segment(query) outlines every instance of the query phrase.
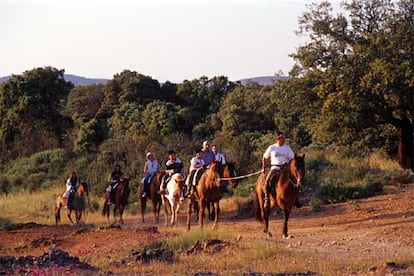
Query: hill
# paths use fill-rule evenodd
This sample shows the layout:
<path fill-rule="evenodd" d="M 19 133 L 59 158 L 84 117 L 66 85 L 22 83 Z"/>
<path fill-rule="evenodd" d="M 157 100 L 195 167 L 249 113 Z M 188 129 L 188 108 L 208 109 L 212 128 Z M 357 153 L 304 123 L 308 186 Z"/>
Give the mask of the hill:
<path fill-rule="evenodd" d="M 284 76 L 257 76 L 259 77 L 255 77 L 238 80 L 244 85 L 249 82 L 253 82 L 263 85 L 271 84 L 273 81 L 284 80 L 288 79 L 290 77 Z"/>
<path fill-rule="evenodd" d="M 64 76 L 66 81 L 68 81 L 72 82 L 75 86 L 79 86 L 93 84 L 106 84 L 107 80 L 109 79 L 93 78 L 89 78 L 81 76 L 70 74 L 65 74 Z M 281 80 L 285 80 L 289 78 L 285 76 L 260 76 L 256 77 L 248 78 L 237 80 L 239 81 L 244 85 L 248 83 L 249 82 L 254 82 L 259 84 L 260 85 L 264 85 L 271 84 L 273 80 L 274 81 Z M 0 83 L 7 81 L 10 77 L 11 76 L 2 76 L 4 77 L 0 77 Z"/>
<path fill-rule="evenodd" d="M 79 86 L 93 84 L 107 84 L 105 83 L 109 80 L 107 79 L 93 78 L 89 78 L 75 75 L 69 74 L 64 74 L 64 77 L 66 81 L 68 81 L 72 82 L 75 86 Z M 11 76 L 3 76 L 5 77 L 0 77 L 0 83 L 7 81 L 10 77 Z"/>

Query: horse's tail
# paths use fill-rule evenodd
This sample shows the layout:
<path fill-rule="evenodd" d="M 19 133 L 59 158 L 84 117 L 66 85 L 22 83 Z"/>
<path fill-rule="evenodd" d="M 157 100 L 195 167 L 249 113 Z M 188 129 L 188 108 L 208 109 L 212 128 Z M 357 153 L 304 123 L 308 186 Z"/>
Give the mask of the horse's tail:
<path fill-rule="evenodd" d="M 254 214 L 257 220 L 261 223 L 264 223 L 263 218 L 261 214 L 260 202 L 259 201 L 259 196 L 256 190 L 254 199 L 253 204 L 253 206 Z"/>

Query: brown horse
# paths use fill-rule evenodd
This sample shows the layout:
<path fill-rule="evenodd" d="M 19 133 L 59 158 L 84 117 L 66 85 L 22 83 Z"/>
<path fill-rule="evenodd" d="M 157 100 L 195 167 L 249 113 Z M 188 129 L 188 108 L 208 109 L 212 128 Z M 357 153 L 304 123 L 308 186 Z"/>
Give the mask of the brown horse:
<path fill-rule="evenodd" d="M 149 192 L 148 192 L 146 197 L 142 197 L 142 192 L 143 186 L 141 185 L 140 191 L 139 195 L 141 199 L 141 212 L 142 222 L 145 222 L 144 216 L 146 209 L 147 205 L 147 201 L 149 198 L 152 202 L 154 218 L 155 223 L 159 224 L 159 216 L 161 208 L 162 203 L 161 196 L 158 192 L 159 191 L 162 179 L 165 175 L 165 172 L 160 172 L 151 178 L 149 185 Z"/>
<path fill-rule="evenodd" d="M 109 224 L 109 218 L 110 208 L 113 204 L 113 213 L 115 223 L 116 221 L 116 211 L 120 212 L 119 213 L 120 219 L 120 223 L 124 225 L 123 217 L 123 213 L 127 204 L 128 204 L 128 198 L 130 193 L 129 180 L 128 178 L 123 178 L 115 187 L 115 191 L 114 202 L 111 203 L 111 205 L 108 204 L 110 193 L 109 191 L 105 191 L 105 199 L 103 208 L 102 213 L 103 216 L 107 215 L 107 221 Z"/>
<path fill-rule="evenodd" d="M 298 197 L 299 191 L 304 182 L 305 168 L 305 161 L 304 163 L 305 153 L 301 156 L 295 155 L 295 158 L 290 161 L 287 165 L 282 168 L 276 186 L 272 185 L 269 189 L 268 200 L 265 199 L 266 183 L 266 177 L 264 173 L 260 175 L 256 182 L 255 205 L 255 210 L 256 218 L 262 223 L 264 223 L 264 232 L 271 236 L 273 235 L 268 231 L 269 223 L 269 216 L 275 206 L 277 205 L 282 209 L 284 216 L 283 233 L 283 237 L 288 238 L 288 221 L 291 209 L 295 204 Z"/>
<path fill-rule="evenodd" d="M 165 209 L 165 226 L 168 226 L 168 215 L 171 214 L 170 226 L 176 226 L 178 215 L 179 210 L 183 202 L 180 199 L 182 189 L 184 185 L 185 180 L 183 175 L 179 173 L 174 173 L 171 177 L 167 184 L 166 190 L 167 190 L 166 194 L 162 194 L 162 201 L 164 205 Z"/>
<path fill-rule="evenodd" d="M 75 218 L 76 224 L 82 224 L 82 215 L 85 210 L 87 206 L 89 192 L 87 182 L 81 182 L 74 194 L 73 192 L 72 198 L 67 207 L 67 216 L 70 222 L 74 225 L 74 222 L 71 217 L 72 211 L 75 211 Z M 63 196 L 64 192 L 57 197 L 54 210 L 55 218 L 55 222 L 56 226 L 61 220 L 60 213 L 61 208 L 66 205 L 66 201 Z"/>
<path fill-rule="evenodd" d="M 226 193 L 228 191 L 228 187 L 236 188 L 238 183 L 237 184 L 237 180 L 234 179 L 237 175 L 235 167 L 235 162 L 228 162 L 225 164 L 220 163 L 222 162 L 216 162 L 220 178 L 219 180 L 221 185 L 220 186 L 222 193 Z M 213 204 L 211 209 L 209 202 L 208 204 L 207 202 L 206 207 L 208 211 L 208 216 L 209 220 L 215 220 L 215 208 Z M 199 210 L 198 202 L 194 202 L 194 209 L 197 215 L 196 218 L 196 222 L 197 222 L 199 218 L 198 214 Z"/>
<path fill-rule="evenodd" d="M 219 163 L 212 163 L 209 168 L 203 173 L 198 181 L 194 192 L 190 195 L 190 199 L 187 210 L 187 229 L 190 230 L 190 221 L 192 209 L 193 205 L 198 203 L 199 207 L 198 212 L 198 216 L 199 224 L 201 228 L 203 227 L 204 209 L 206 207 L 211 203 L 213 208 L 214 218 L 214 228 L 218 227 L 219 215 L 220 211 L 219 204 L 224 189 L 224 185 L 221 180 L 221 178 L 224 178 L 225 170 L 228 176 L 231 176 L 231 172 L 235 170 L 229 170 L 228 166 L 224 166 Z M 232 187 L 235 187 L 235 182 L 230 179 L 229 182 Z"/>

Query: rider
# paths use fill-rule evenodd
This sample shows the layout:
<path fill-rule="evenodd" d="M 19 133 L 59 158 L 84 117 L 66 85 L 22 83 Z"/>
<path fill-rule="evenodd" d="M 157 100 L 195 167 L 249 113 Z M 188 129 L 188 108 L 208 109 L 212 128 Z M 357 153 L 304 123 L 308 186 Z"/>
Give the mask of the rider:
<path fill-rule="evenodd" d="M 146 157 L 147 161 L 145 162 L 144 169 L 144 173 L 145 175 L 142 181 L 143 185 L 143 191 L 142 196 L 143 198 L 147 196 L 148 192 L 149 184 L 151 177 L 155 175 L 159 170 L 159 164 L 156 158 L 154 153 L 150 152 L 149 151 L 146 155 Z"/>
<path fill-rule="evenodd" d="M 66 182 L 66 190 L 63 196 L 63 198 L 66 198 L 65 203 L 66 201 L 66 206 L 67 208 L 70 204 L 72 200 L 72 196 L 79 186 L 79 180 L 75 171 L 72 171 L 69 175 L 69 177 Z"/>
<path fill-rule="evenodd" d="M 212 152 L 213 152 L 215 157 L 214 160 L 218 162 L 219 162 L 224 165 L 225 163 L 226 165 L 226 160 L 223 154 L 220 152 L 219 151 L 218 147 L 215 145 L 213 145 L 212 148 Z"/>
<path fill-rule="evenodd" d="M 122 173 L 120 165 L 116 164 L 112 172 L 109 174 L 108 178 L 109 186 L 107 187 L 107 191 L 109 191 L 110 195 L 108 201 L 108 205 L 110 205 L 112 201 L 113 202 L 114 202 L 115 188 L 116 188 L 118 183 L 121 181 L 123 176 Z"/>
<path fill-rule="evenodd" d="M 202 154 L 202 150 L 198 148 L 195 152 L 195 156 L 190 160 L 190 163 L 189 174 L 186 180 L 186 196 L 192 195 L 191 194 L 193 185 L 194 186 L 195 186 L 194 179 L 196 172 L 203 169 L 205 165 L 205 163 L 201 156 Z"/>
<path fill-rule="evenodd" d="M 207 140 L 203 142 L 201 152 L 201 157 L 204 161 L 204 165 L 208 168 L 209 167 L 211 163 L 215 161 L 215 156 L 213 152 L 209 149 L 210 144 Z"/>
<path fill-rule="evenodd" d="M 163 177 L 161 181 L 161 185 L 159 193 L 161 194 L 165 194 L 166 192 L 166 186 L 170 178 L 173 174 L 178 173 L 183 174 L 183 165 L 182 161 L 178 158 L 175 151 L 173 150 L 169 150 L 168 153 L 168 158 L 169 158 L 166 163 L 166 171 L 165 169 L 166 174 Z"/>
<path fill-rule="evenodd" d="M 291 147 L 285 144 L 285 140 L 286 138 L 284 132 L 278 132 L 276 136 L 276 143 L 269 146 L 266 150 L 263 155 L 262 164 L 262 172 L 265 173 L 265 167 L 270 158 L 270 170 L 267 175 L 266 180 L 266 184 L 265 201 L 268 200 L 268 195 L 270 188 L 276 184 L 278 180 L 280 173 L 281 169 L 288 164 L 290 160 L 294 159 L 295 155 Z M 297 201 L 294 205 L 300 209 L 301 205 L 297 199 Z"/>

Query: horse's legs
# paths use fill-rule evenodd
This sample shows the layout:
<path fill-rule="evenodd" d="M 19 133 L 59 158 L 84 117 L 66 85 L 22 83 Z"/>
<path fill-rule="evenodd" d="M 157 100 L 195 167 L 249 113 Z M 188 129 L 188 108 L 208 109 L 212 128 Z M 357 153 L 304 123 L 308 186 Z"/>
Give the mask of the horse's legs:
<path fill-rule="evenodd" d="M 199 220 L 199 205 L 197 201 L 196 200 L 193 204 L 194 208 L 195 218 L 195 222 L 198 222 Z"/>
<path fill-rule="evenodd" d="M 124 224 L 123 218 L 124 206 L 122 205 L 120 205 L 118 209 L 119 210 L 120 218 L 120 223 L 123 224 Z"/>
<path fill-rule="evenodd" d="M 115 205 L 113 209 L 113 211 L 114 223 L 116 223 L 116 214 L 117 206 Z M 109 219 L 109 213 L 108 215 L 108 221 Z"/>
<path fill-rule="evenodd" d="M 61 206 L 62 206 L 60 202 L 57 202 L 55 205 L 55 211 L 54 209 L 55 217 L 55 225 L 59 225 L 58 224 L 61 220 L 60 212 Z"/>
<path fill-rule="evenodd" d="M 174 204 L 171 209 L 171 218 L 170 225 L 172 226 L 176 226 L 177 212 L 178 208 L 178 204 Z"/>
<path fill-rule="evenodd" d="M 68 209 L 67 214 L 67 216 L 71 223 L 74 224 L 74 222 L 71 217 L 72 209 Z"/>
<path fill-rule="evenodd" d="M 191 214 L 193 206 L 193 202 L 194 203 L 190 198 L 189 201 L 187 208 L 187 230 L 190 230 Z"/>
<path fill-rule="evenodd" d="M 203 228 L 203 226 L 204 212 L 205 204 L 203 200 L 200 200 L 199 203 L 199 215 L 198 213 L 199 218 L 199 222 L 200 228 Z"/>
<path fill-rule="evenodd" d="M 159 219 L 160 213 L 162 203 L 159 199 L 158 201 L 155 201 L 155 205 L 154 209 L 156 210 L 155 213 L 155 221 L 157 225 L 159 223 Z"/>
<path fill-rule="evenodd" d="M 284 214 L 284 218 L 283 231 L 283 236 L 284 238 L 288 238 L 289 237 L 288 234 L 288 221 L 290 212 L 289 208 L 286 208 L 286 206 L 283 210 Z"/>
<path fill-rule="evenodd" d="M 154 220 L 154 221 L 157 225 L 159 222 L 159 214 L 161 206 L 160 203 L 159 205 L 156 199 L 152 199 L 153 210 Z"/>
<path fill-rule="evenodd" d="M 146 201 L 147 201 L 146 197 L 144 198 L 141 197 L 140 200 L 141 198 L 141 214 L 142 222 L 144 223 L 145 221 L 144 216 L 146 209 Z"/>
<path fill-rule="evenodd" d="M 164 216 L 165 218 L 164 223 L 167 228 L 168 224 L 168 215 L 169 207 L 170 207 L 168 199 L 165 199 L 164 202 L 164 206 L 165 216 Z"/>
<path fill-rule="evenodd" d="M 219 201 L 213 203 L 213 206 L 215 210 L 214 214 L 215 214 L 214 224 L 213 228 L 216 229 L 218 227 L 219 217 L 220 210 L 219 205 Z"/>

